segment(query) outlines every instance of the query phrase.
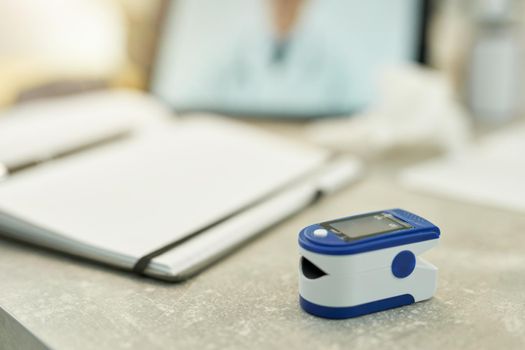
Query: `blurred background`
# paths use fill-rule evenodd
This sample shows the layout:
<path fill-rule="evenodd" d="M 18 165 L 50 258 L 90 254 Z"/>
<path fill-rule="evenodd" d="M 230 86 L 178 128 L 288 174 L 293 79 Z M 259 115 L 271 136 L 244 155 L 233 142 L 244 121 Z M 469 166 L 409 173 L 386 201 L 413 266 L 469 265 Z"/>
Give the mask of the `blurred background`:
<path fill-rule="evenodd" d="M 0 67 L 2 80 L 0 92 L 0 103 L 4 106 L 37 96 L 75 92 L 88 89 L 123 86 L 139 89 L 145 88 L 151 64 L 156 39 L 160 5 L 160 1 L 115 1 L 109 0 L 81 1 L 63 1 L 59 0 L 18 2 L 4 0 L 0 1 Z"/>
<path fill-rule="evenodd" d="M 418 1 L 405 0 L 390 2 L 372 1 L 365 4 L 355 1 L 282 1 L 234 1 L 178 1 L 100 0 L 90 1 L 32 0 L 21 2 L 1 0 L 0 8 L 0 105 L 4 107 L 38 97 L 73 93 L 94 89 L 122 87 L 144 90 L 150 85 L 156 61 L 158 74 L 171 75 L 158 84 L 159 95 L 184 109 L 195 107 L 230 110 L 249 114 L 344 115 L 363 110 L 379 100 L 378 83 L 385 76 L 384 67 L 395 67 L 411 58 L 439 71 L 451 85 L 454 96 L 470 113 L 470 120 L 497 122 L 508 121 L 521 115 L 523 26 L 521 21 L 524 9 L 520 0 Z M 295 69 L 287 79 L 272 77 L 283 74 L 260 69 L 261 64 L 251 57 L 265 55 L 264 26 L 271 26 L 280 49 L 276 49 L 274 60 L 279 60 L 279 52 Z M 159 43 L 163 40 L 163 57 L 159 57 Z M 172 62 L 176 63 L 169 73 L 165 67 Z M 425 36 L 424 48 L 420 47 L 421 34 Z M 297 58 L 283 55 L 288 49 Z M 306 87 L 309 85 L 324 86 L 318 89 Z M 160 40 L 162 31 L 169 37 Z"/>
<path fill-rule="evenodd" d="M 243 19 L 253 27 L 266 20 L 263 6 L 271 7 L 271 1 L 223 1 L 219 6 L 211 1 L 182 1 L 176 6 L 167 1 L 111 0 L 86 1 L 36 0 L 17 2 L 2 0 L 0 4 L 0 71 L 1 78 L 0 103 L 5 106 L 41 94 L 64 93 L 93 88 L 108 87 L 125 87 L 144 89 L 148 86 L 161 33 L 163 15 L 169 10 L 173 23 L 178 11 L 185 13 L 178 18 L 179 28 L 169 28 L 172 41 L 185 41 L 177 45 L 188 51 L 199 52 L 205 41 L 215 40 L 225 50 L 239 44 L 240 38 L 237 22 Z M 429 22 L 427 50 L 425 60 L 430 66 L 443 72 L 454 83 L 455 93 L 476 112 L 483 114 L 506 114 L 500 118 L 511 118 L 519 113 L 518 97 L 504 91 L 499 91 L 499 100 L 492 106 L 480 106 L 476 98 L 483 91 L 478 91 L 486 81 L 505 80 L 509 87 L 517 88 L 523 64 L 521 49 L 523 42 L 523 5 L 521 1 L 496 0 L 397 1 L 387 4 L 375 0 L 368 5 L 353 1 L 344 2 L 330 0 L 324 5 L 311 1 L 283 1 L 292 4 L 272 11 L 282 12 L 281 19 L 277 14 L 275 21 L 291 22 L 282 25 L 281 36 L 285 36 L 302 16 L 316 24 L 321 35 L 312 40 L 313 49 L 323 50 L 321 40 L 332 40 L 332 56 L 340 56 L 339 76 L 348 73 L 359 74 L 351 65 L 366 66 L 365 62 L 378 54 L 395 57 L 398 63 L 419 33 L 419 14 L 412 13 L 417 6 L 429 6 L 433 9 L 424 20 Z M 356 52 L 363 44 L 358 41 L 368 41 L 366 54 Z M 203 57 L 209 66 L 222 57 Z M 308 7 L 318 16 L 313 16 L 300 7 Z M 340 50 L 342 46 L 349 51 L 354 51 L 353 55 Z M 176 37 L 175 30 L 186 31 Z M 193 28 L 188 28 L 187 21 L 193 22 Z M 501 111 L 496 111 L 498 101 Z M 375 27 L 375 34 L 369 29 Z"/>
<path fill-rule="evenodd" d="M 239 0 L 151 1 L 129 0 L 0 0 L 0 107 L 6 116 L 13 107 L 41 99 L 57 98 L 89 92 L 126 89 L 147 94 L 177 113 L 202 111 L 250 119 L 262 125 L 271 120 L 287 121 L 270 127 L 285 133 L 289 130 L 314 143 L 333 149 L 357 154 L 364 158 L 395 154 L 403 159 L 424 149 L 432 149 L 432 153 L 457 154 L 467 149 L 480 137 L 523 120 L 523 80 L 525 29 L 522 21 L 525 9 L 521 0 L 399 0 L 393 1 Z"/>

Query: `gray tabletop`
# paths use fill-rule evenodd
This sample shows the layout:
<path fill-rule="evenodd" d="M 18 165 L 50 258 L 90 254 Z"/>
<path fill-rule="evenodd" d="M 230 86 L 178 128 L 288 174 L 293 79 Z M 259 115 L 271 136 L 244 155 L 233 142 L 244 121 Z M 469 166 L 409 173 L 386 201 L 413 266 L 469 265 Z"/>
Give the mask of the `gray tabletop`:
<path fill-rule="evenodd" d="M 525 343 L 525 215 L 435 198 L 403 190 L 389 177 L 369 176 L 364 180 L 306 210 L 269 231 L 191 280 L 181 284 L 168 284 L 11 241 L 0 240 L 0 344 L 2 349 L 39 348 L 67 349 L 190 348 L 208 349 L 221 348 L 341 348 L 364 349 L 388 346 L 392 349 L 477 349 L 481 348 L 522 349 Z M 401 207 L 421 214 L 442 228 L 441 245 L 425 254 L 426 258 L 440 268 L 437 294 L 429 301 L 353 319 L 337 321 L 317 318 L 304 313 L 298 306 L 297 275 L 298 271 L 297 234 L 299 229 L 311 223 L 356 212 Z"/>

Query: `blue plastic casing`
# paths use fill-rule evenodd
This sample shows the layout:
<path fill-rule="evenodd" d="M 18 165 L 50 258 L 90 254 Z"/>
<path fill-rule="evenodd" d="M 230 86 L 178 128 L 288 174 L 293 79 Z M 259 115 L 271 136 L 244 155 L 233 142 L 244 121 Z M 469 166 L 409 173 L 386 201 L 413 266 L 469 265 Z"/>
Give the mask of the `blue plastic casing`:
<path fill-rule="evenodd" d="M 300 295 L 300 305 L 304 310 L 313 315 L 330 319 L 343 319 L 356 317 L 401 306 L 412 304 L 414 303 L 414 298 L 409 294 L 402 295 L 396 296 L 390 298 L 374 301 L 367 303 L 349 307 L 328 307 L 309 302 Z"/>
<path fill-rule="evenodd" d="M 412 227 L 405 229 L 349 241 L 343 240 L 333 232 L 328 231 L 328 235 L 322 238 L 316 237 L 313 233 L 315 230 L 324 228 L 321 224 L 310 225 L 302 230 L 299 235 L 299 245 L 305 249 L 317 253 L 329 255 L 342 255 L 357 254 L 370 251 L 414 243 L 439 238 L 440 234 L 439 228 L 430 222 L 416 215 L 401 209 L 391 209 L 374 212 L 369 214 L 374 214 L 387 213 L 407 223 Z M 348 219 L 355 216 L 351 216 L 341 219 Z"/>

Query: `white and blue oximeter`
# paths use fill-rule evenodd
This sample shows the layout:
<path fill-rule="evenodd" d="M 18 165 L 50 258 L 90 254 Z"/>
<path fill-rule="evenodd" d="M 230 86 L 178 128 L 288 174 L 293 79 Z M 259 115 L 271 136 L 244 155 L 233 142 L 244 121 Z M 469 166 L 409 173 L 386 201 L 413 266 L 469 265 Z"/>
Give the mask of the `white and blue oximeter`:
<path fill-rule="evenodd" d="M 299 290 L 301 307 L 308 313 L 322 317 L 336 319 L 349 318 L 409 304 L 431 298 L 435 292 L 437 284 L 437 268 L 419 257 L 421 253 L 437 245 L 440 234 L 439 228 L 423 218 L 401 209 L 392 209 L 347 217 L 308 226 L 299 233 L 299 243 L 301 258 Z"/>

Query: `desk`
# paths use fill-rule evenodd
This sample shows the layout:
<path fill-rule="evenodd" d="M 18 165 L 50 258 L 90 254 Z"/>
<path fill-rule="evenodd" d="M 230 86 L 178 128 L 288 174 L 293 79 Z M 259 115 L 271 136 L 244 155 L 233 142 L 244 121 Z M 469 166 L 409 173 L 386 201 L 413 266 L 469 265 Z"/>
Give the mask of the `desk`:
<path fill-rule="evenodd" d="M 168 284 L 7 240 L 0 240 L 0 348 L 5 349 L 110 349 L 213 349 L 217 348 L 262 349 L 370 349 L 377 348 L 400 349 L 522 349 L 525 342 L 525 215 L 433 198 L 400 189 L 389 175 L 371 175 L 364 180 L 321 202 L 279 225 L 191 280 L 181 284 Z M 421 214 L 442 227 L 441 245 L 424 255 L 440 269 L 439 286 L 436 296 L 428 301 L 358 318 L 339 321 L 320 319 L 304 313 L 298 306 L 297 272 L 298 268 L 297 231 L 307 224 L 351 213 L 400 206 Z"/>

